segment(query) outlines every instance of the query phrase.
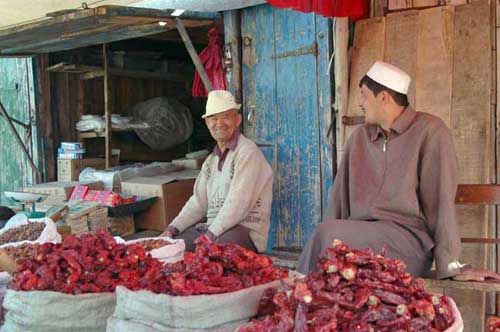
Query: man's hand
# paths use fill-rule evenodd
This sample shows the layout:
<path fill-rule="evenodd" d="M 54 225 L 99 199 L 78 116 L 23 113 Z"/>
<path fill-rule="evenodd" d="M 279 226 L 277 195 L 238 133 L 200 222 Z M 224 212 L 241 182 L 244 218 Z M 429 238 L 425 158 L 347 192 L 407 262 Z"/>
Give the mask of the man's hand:
<path fill-rule="evenodd" d="M 173 233 L 171 231 L 168 230 L 164 231 L 161 235 L 160 233 L 159 237 L 166 237 L 173 238 Z"/>

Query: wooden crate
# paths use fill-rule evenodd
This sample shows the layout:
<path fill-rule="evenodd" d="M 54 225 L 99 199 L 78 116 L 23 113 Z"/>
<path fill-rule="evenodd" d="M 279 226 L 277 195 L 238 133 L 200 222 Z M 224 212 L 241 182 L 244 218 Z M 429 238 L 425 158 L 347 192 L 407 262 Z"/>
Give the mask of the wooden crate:
<path fill-rule="evenodd" d="M 126 216 L 122 217 L 111 217 L 109 218 L 110 226 L 110 231 L 113 236 L 123 236 L 130 235 L 135 233 L 135 228 L 134 217 L 132 216 Z"/>

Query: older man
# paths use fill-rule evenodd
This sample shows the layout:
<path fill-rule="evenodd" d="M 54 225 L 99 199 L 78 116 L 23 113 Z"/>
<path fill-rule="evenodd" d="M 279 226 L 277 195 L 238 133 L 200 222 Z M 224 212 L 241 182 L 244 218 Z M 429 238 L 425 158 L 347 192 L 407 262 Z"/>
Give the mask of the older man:
<path fill-rule="evenodd" d="M 242 116 L 239 112 L 241 105 L 236 103 L 233 96 L 227 91 L 217 90 L 209 93 L 206 108 L 206 113 L 203 117 L 212 136 L 217 142 L 212 154 L 208 156 L 195 183 L 194 192 L 179 214 L 167 228 L 163 235 L 178 238 L 185 239 L 187 250 L 192 251 L 194 247 L 193 241 L 201 235 L 205 234 L 214 241 L 221 243 L 233 242 L 252 250 L 262 252 L 266 250 L 270 220 L 270 212 L 272 200 L 272 190 L 273 174 L 270 166 L 256 144 L 241 134 L 239 128 L 242 121 Z"/>
<path fill-rule="evenodd" d="M 407 93 L 411 78 L 404 72 L 388 63 L 376 62 L 359 83 L 361 91 L 360 106 L 366 113 L 366 123 L 354 131 L 346 143 L 344 155 L 331 194 L 326 220 L 318 226 L 301 255 L 299 262 L 299 272 L 315 271 L 318 258 L 336 237 L 355 247 L 371 248 L 379 252 L 386 244 L 388 251 L 388 256 L 401 259 L 407 263 L 409 273 L 421 277 L 430 269 L 434 257 L 439 277 L 447 277 L 456 273 L 461 246 L 456 219 L 454 202 L 457 186 L 458 172 L 457 161 L 451 135 L 443 121 L 433 115 L 416 111 L 408 104 Z"/>

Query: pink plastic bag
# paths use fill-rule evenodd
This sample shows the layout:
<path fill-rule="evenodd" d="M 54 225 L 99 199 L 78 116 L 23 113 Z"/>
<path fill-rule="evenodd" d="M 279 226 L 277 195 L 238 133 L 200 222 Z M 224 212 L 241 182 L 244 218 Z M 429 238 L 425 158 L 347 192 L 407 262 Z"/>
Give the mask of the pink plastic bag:
<path fill-rule="evenodd" d="M 216 28 L 212 28 L 208 33 L 209 39 L 209 44 L 199 55 L 201 61 L 214 90 L 227 90 L 227 84 L 224 73 L 222 63 L 222 48 L 219 42 Z M 208 97 L 208 92 L 204 85 L 198 72 L 196 70 L 193 84 L 192 93 L 192 97 Z"/>
<path fill-rule="evenodd" d="M 283 8 L 289 8 L 306 13 L 313 12 L 320 15 L 328 17 L 350 17 L 351 20 L 356 20 L 369 17 L 370 7 L 370 0 L 268 0 L 268 3 L 276 7 Z"/>

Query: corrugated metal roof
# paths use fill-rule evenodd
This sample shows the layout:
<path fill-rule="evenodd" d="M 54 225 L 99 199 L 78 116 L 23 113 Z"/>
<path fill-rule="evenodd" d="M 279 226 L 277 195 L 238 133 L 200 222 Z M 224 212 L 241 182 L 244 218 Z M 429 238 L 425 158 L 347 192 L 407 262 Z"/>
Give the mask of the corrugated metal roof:
<path fill-rule="evenodd" d="M 50 19 L 39 22 L 26 24 L 12 28 L 0 30 L 0 54 L 7 55 L 18 55 L 46 53 L 77 48 L 144 36 L 164 32 L 169 30 L 176 29 L 175 18 L 171 16 L 172 10 L 163 10 L 115 6 L 103 6 L 99 7 L 56 14 Z M 183 14 L 182 19 L 186 27 L 197 27 L 211 24 L 212 20 L 193 18 Z M 159 25 L 160 21 L 166 22 L 166 25 Z"/>

